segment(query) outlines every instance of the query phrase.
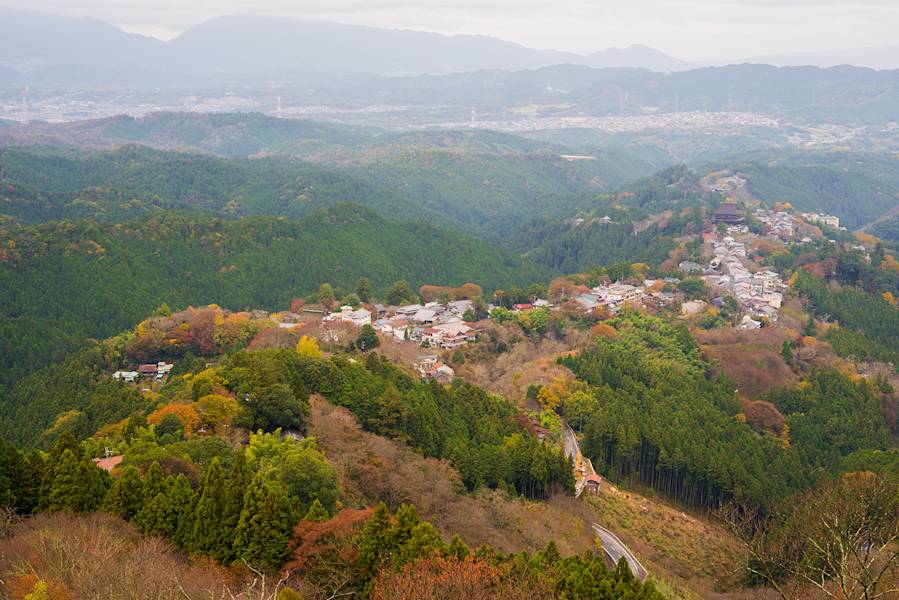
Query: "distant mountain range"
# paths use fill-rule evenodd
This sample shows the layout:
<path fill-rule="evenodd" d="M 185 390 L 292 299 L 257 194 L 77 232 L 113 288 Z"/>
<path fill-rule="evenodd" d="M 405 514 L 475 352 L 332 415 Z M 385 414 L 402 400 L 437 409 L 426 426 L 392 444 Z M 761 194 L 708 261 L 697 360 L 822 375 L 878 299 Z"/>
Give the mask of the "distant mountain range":
<path fill-rule="evenodd" d="M 451 36 L 415 31 L 382 29 L 325 22 L 238 15 L 215 18 L 194 27 L 168 42 L 125 32 L 114 26 L 97 20 L 69 18 L 0 8 L 0 66 L 22 71 L 33 71 L 61 65 L 111 69 L 132 68 L 153 72 L 221 74 L 298 72 L 321 73 L 359 73 L 393 76 L 452 73 L 485 69 L 523 70 L 568 63 L 599 67 L 638 67 L 661 71 L 687 68 L 689 64 L 647 47 L 635 46 L 623 49 L 610 49 L 587 56 L 551 50 L 538 50 L 490 37 L 470 35 Z"/>
<path fill-rule="evenodd" d="M 243 75 L 272 80 L 302 74 L 322 76 L 340 74 L 392 76 L 438 75 L 481 70 L 525 71 L 564 63 L 599 68 L 640 68 L 660 72 L 680 71 L 723 63 L 689 63 L 645 46 L 612 48 L 586 56 L 553 50 L 540 50 L 486 36 L 462 35 L 451 36 L 415 31 L 383 29 L 324 22 L 240 15 L 217 17 L 192 28 L 168 42 L 126 32 L 113 25 L 94 19 L 61 17 L 0 7 L 0 84 L 71 85 L 80 82 L 113 85 L 191 83 L 190 76 L 202 75 L 204 79 Z M 777 65 L 797 64 L 828 65 L 850 62 L 880 68 L 899 68 L 899 48 L 876 49 L 770 57 L 761 60 Z"/>

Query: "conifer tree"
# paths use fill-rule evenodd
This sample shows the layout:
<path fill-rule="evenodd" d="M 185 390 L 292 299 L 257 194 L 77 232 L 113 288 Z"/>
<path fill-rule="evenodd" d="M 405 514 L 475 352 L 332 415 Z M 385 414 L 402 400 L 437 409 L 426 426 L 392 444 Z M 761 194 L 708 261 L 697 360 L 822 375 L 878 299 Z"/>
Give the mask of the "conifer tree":
<path fill-rule="evenodd" d="M 139 471 L 134 466 L 128 466 L 124 471 L 119 479 L 113 484 L 106 497 L 106 510 L 127 520 L 133 520 L 143 506 L 142 482 Z"/>
<path fill-rule="evenodd" d="M 188 549 L 200 554 L 217 558 L 226 556 L 230 552 L 232 540 L 228 538 L 229 530 L 224 519 L 224 514 L 228 499 L 223 473 L 218 458 L 214 458 L 207 470 L 202 481 L 196 506 L 193 513 L 192 534 L 187 544 Z"/>
<path fill-rule="evenodd" d="M 243 508 L 234 538 L 234 551 L 237 556 L 254 566 L 275 569 L 282 565 L 287 555 L 289 540 L 293 525 L 286 497 L 267 482 L 264 474 L 259 472 L 248 487 L 244 497 Z"/>
<path fill-rule="evenodd" d="M 57 440 L 49 452 L 48 457 L 44 465 L 43 475 L 40 487 L 40 499 L 39 508 L 44 509 L 48 508 L 51 489 L 55 476 L 56 469 L 65 451 L 68 450 L 72 452 L 75 457 L 80 456 L 82 451 L 81 445 L 77 441 L 71 432 L 64 432 Z"/>
<path fill-rule="evenodd" d="M 93 463 L 89 457 L 85 456 L 80 459 L 69 449 L 65 449 L 56 466 L 48 497 L 48 508 L 52 511 L 62 511 L 85 512 L 95 509 L 102 501 L 106 492 L 103 473 Z"/>
<path fill-rule="evenodd" d="M 144 476 L 141 491 L 142 502 L 140 511 L 136 515 L 135 520 L 141 530 L 146 533 L 157 533 L 153 530 L 158 527 L 160 520 L 164 521 L 165 506 L 159 504 L 159 496 L 166 497 L 166 479 L 163 471 L 158 462 L 154 461 L 147 470 Z"/>
<path fill-rule="evenodd" d="M 175 514 L 173 531 L 171 535 L 173 542 L 182 548 L 189 549 L 193 533 L 193 516 L 198 498 L 190 483 L 184 474 L 178 474 L 169 490 L 169 503 Z"/>
<path fill-rule="evenodd" d="M 327 511 L 317 497 L 310 506 L 303 518 L 304 520 L 312 522 L 324 522 L 329 520 L 330 516 Z"/>
<path fill-rule="evenodd" d="M 244 452 L 237 452 L 236 461 L 229 474 L 225 489 L 225 502 L 222 515 L 223 521 L 224 539 L 228 541 L 233 540 L 242 514 L 244 503 L 244 497 L 251 479 L 251 474 L 249 470 Z M 232 554 L 233 545 L 229 544 L 221 560 L 228 563 L 236 557 Z"/>
<path fill-rule="evenodd" d="M 358 547 L 360 562 L 372 572 L 376 570 L 382 559 L 383 555 L 387 549 L 391 525 L 390 520 L 390 512 L 385 503 L 381 501 L 376 508 L 372 516 L 364 526 L 360 535 Z"/>
<path fill-rule="evenodd" d="M 372 295 L 371 282 L 364 276 L 358 279 L 355 292 L 361 301 L 366 303 L 370 301 Z"/>
<path fill-rule="evenodd" d="M 176 522 L 176 514 L 170 503 L 170 499 L 167 493 L 163 492 L 159 492 L 153 499 L 145 503 L 141 511 L 138 515 L 137 522 L 142 532 L 149 535 L 168 536 L 174 531 Z"/>

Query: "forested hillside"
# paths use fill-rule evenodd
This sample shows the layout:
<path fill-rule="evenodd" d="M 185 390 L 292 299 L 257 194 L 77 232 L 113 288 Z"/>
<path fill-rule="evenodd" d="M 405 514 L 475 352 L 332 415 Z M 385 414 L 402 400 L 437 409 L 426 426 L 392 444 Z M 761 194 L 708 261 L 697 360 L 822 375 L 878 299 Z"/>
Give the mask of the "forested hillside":
<path fill-rule="evenodd" d="M 561 403 L 565 416 L 584 433 L 584 451 L 604 473 L 617 479 L 638 481 L 684 503 L 713 508 L 730 501 L 769 509 L 827 474 L 838 473 L 852 453 L 891 448 L 892 444 L 879 399 L 866 382 L 855 383 L 841 373 L 826 371 L 811 374 L 810 380 L 798 389 L 773 391 L 769 399 L 783 413 L 789 426 L 789 443 L 772 435 L 759 436 L 746 422 L 732 382 L 721 376 L 710 376 L 711 365 L 704 360 L 687 328 L 636 313 L 613 321 L 614 331 L 580 354 L 559 360 L 590 386 L 588 394 L 573 394 Z"/>
<path fill-rule="evenodd" d="M 870 229 L 870 233 L 871 233 L 894 245 L 899 243 L 899 215 L 897 215 L 875 223 Z"/>
<path fill-rule="evenodd" d="M 349 291 L 360 276 L 367 276 L 378 289 L 385 289 L 396 280 L 405 279 L 415 287 L 427 283 L 458 285 L 472 280 L 488 289 L 546 281 L 551 271 L 477 240 L 423 224 L 388 221 L 361 207 L 343 204 L 296 221 L 267 217 L 228 221 L 199 216 L 168 214 L 115 224 L 87 221 L 63 222 L 31 227 L 2 226 L 0 239 L 0 343 L 4 382 L 9 382 L 79 347 L 85 338 L 102 338 L 128 327 L 164 302 L 176 307 L 214 302 L 233 308 L 285 309 L 293 298 L 309 294 L 325 281 Z"/>
<path fill-rule="evenodd" d="M 872 174 L 839 168 L 820 166 L 772 166 L 760 164 L 740 165 L 739 169 L 747 175 L 749 189 L 757 197 L 769 203 L 780 202 L 789 202 L 797 209 L 808 212 L 822 212 L 840 217 L 842 225 L 851 230 L 860 228 L 896 207 L 899 202 L 899 180 L 894 172 L 891 177 L 878 177 Z"/>
<path fill-rule="evenodd" d="M 505 145 L 506 139 L 470 138 L 467 133 L 449 133 L 427 137 L 412 135 L 359 149 L 345 149 L 308 158 L 316 163 L 304 162 L 288 155 L 227 159 L 204 154 L 163 151 L 132 145 L 112 150 L 91 151 L 11 147 L 0 151 L 0 213 L 29 222 L 76 218 L 123 220 L 160 209 L 195 210 L 229 218 L 251 215 L 301 216 L 338 201 L 358 202 L 389 217 L 432 222 L 487 237 L 501 237 L 523 221 L 546 216 L 560 216 L 590 205 L 593 195 L 649 172 L 650 167 L 636 165 L 627 155 L 601 154 L 599 160 L 568 162 L 558 156 L 563 150 L 527 147 L 537 143 L 522 141 L 527 151 Z"/>
<path fill-rule="evenodd" d="M 296 218 L 337 202 L 354 201 L 384 213 L 426 218 L 433 217 L 425 208 L 416 214 L 417 205 L 410 196 L 354 177 L 346 173 L 284 158 L 253 160 L 227 160 L 207 155 L 159 151 L 139 146 L 130 146 L 112 151 L 88 152 L 42 148 L 9 148 L 0 152 L 2 183 L 0 187 L 0 212 L 30 223 L 65 219 L 126 220 L 159 210 L 194 210 L 229 218 L 251 215 L 276 215 Z"/>

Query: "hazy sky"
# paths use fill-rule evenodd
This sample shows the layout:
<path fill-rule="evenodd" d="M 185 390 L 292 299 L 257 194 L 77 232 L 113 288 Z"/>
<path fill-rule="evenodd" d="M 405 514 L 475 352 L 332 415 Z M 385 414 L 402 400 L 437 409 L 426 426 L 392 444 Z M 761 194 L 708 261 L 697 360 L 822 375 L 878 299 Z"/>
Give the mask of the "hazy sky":
<path fill-rule="evenodd" d="M 113 22 L 128 30 L 166 38 L 209 18 L 225 14 L 248 13 L 328 20 L 364 25 L 455 33 L 472 33 L 490 35 L 532 46 L 586 53 L 610 47 L 637 44 L 650 45 L 684 59 L 738 58 L 777 53 L 899 44 L 899 0 L 297 0 L 0 0 L 0 4 L 72 16 L 91 16 Z"/>

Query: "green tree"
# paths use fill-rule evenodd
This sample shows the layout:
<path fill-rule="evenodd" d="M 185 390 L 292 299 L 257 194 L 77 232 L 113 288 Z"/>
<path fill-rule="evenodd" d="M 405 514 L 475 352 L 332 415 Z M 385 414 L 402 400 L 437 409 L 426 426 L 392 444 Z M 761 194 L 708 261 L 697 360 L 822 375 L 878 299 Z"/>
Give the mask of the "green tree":
<path fill-rule="evenodd" d="M 784 340 L 782 344 L 781 355 L 788 364 L 792 364 L 793 354 L 793 344 L 788 340 Z"/>
<path fill-rule="evenodd" d="M 138 516 L 138 524 L 142 532 L 148 535 L 167 536 L 171 535 L 175 530 L 177 523 L 177 513 L 175 509 L 171 504 L 171 499 L 168 494 L 164 492 L 160 492 L 153 498 L 146 503 Z"/>
<path fill-rule="evenodd" d="M 104 478 L 105 474 L 93 464 L 90 458 L 85 456 L 79 459 L 71 450 L 66 449 L 56 465 L 50 489 L 48 507 L 52 511 L 61 511 L 84 512 L 95 510 L 101 503 L 106 493 Z"/>
<path fill-rule="evenodd" d="M 319 288 L 316 297 L 317 301 L 324 305 L 325 307 L 329 307 L 336 301 L 336 294 L 334 288 L 328 283 L 323 283 Z"/>
<path fill-rule="evenodd" d="M 142 491 L 143 483 L 139 472 L 135 466 L 128 466 L 108 492 L 105 503 L 107 510 L 127 520 L 133 520 L 143 506 L 143 498 Z"/>
<path fill-rule="evenodd" d="M 356 340 L 356 346 L 363 351 L 368 351 L 374 349 L 379 345 L 379 339 L 376 330 L 370 325 L 363 325 L 361 328 L 360 333 Z"/>
<path fill-rule="evenodd" d="M 171 443 L 182 440 L 184 427 L 182 422 L 178 415 L 172 413 L 165 416 L 154 428 L 157 437 L 161 443 Z"/>
<path fill-rule="evenodd" d="M 251 565 L 274 570 L 282 565 L 287 556 L 290 537 L 293 525 L 286 498 L 267 481 L 265 473 L 258 473 L 248 487 L 243 499 L 243 507 L 234 537 L 234 554 Z"/>
<path fill-rule="evenodd" d="M 354 293 L 346 294 L 341 301 L 343 305 L 348 305 L 354 308 L 358 307 L 362 301 L 358 295 Z"/>
<path fill-rule="evenodd" d="M 37 506 L 40 483 L 40 460 L 36 457 L 26 457 L 17 449 L 0 439 L 0 502 L 4 506 L 12 508 L 21 514 L 28 514 Z"/>
<path fill-rule="evenodd" d="M 245 396 L 243 409 L 237 420 L 238 423 L 254 431 L 259 430 L 270 432 L 280 428 L 305 430 L 308 417 L 308 403 L 297 398 L 291 386 L 281 383 L 278 383 L 259 389 L 257 393 Z"/>
<path fill-rule="evenodd" d="M 129 442 L 135 438 L 140 430 L 149 426 L 145 415 L 141 414 L 132 416 L 128 420 L 128 422 L 123 432 L 124 439 Z"/>
<path fill-rule="evenodd" d="M 367 303 L 371 300 L 372 294 L 372 288 L 369 279 L 363 276 L 358 279 L 355 289 L 355 293 L 361 301 Z"/>
<path fill-rule="evenodd" d="M 176 544 L 183 547 L 188 547 L 188 540 L 192 536 L 193 526 L 193 517 L 197 496 L 185 474 L 178 474 L 168 491 L 169 501 L 168 503 L 173 512 L 172 530 L 164 534 L 172 537 Z"/>
<path fill-rule="evenodd" d="M 317 497 L 311 505 L 303 518 L 304 520 L 314 522 L 326 522 L 330 517 L 327 511 Z"/>
<path fill-rule="evenodd" d="M 193 516 L 192 522 L 193 529 L 188 548 L 194 552 L 216 558 L 223 557 L 230 553 L 232 541 L 229 537 L 229 532 L 224 516 L 227 499 L 224 476 L 219 461 L 215 458 L 204 475 L 199 491 L 198 501 Z"/>
<path fill-rule="evenodd" d="M 166 497 L 166 477 L 158 461 L 153 461 L 144 476 L 141 491 L 141 496 L 143 500 L 140 511 L 138 513 L 135 520 L 140 528 L 145 531 L 147 530 L 147 520 L 158 520 L 160 509 L 158 502 L 158 496 Z"/>
<path fill-rule="evenodd" d="M 391 305 L 400 305 L 408 303 L 415 302 L 417 298 L 412 288 L 408 282 L 404 280 L 400 280 L 393 283 L 390 287 L 385 298 L 386 302 Z"/>

